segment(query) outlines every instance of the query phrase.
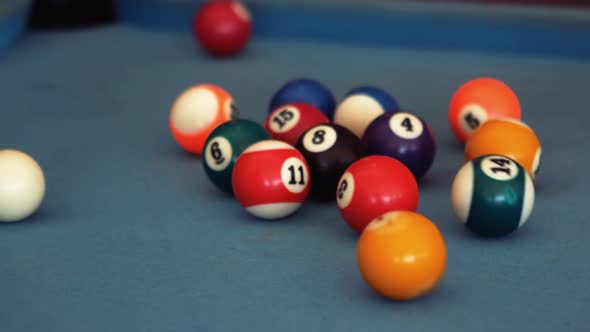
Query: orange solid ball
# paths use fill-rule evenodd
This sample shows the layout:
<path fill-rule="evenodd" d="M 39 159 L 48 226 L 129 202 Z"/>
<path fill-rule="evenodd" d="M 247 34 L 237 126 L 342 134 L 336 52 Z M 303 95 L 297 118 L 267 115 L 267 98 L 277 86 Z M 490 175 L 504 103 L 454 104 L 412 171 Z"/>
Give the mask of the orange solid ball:
<path fill-rule="evenodd" d="M 225 90 L 217 86 L 210 84 L 201 84 L 189 88 L 179 95 L 176 99 L 172 107 L 169 118 L 169 123 L 170 129 L 175 140 L 183 149 L 194 154 L 200 155 L 202 151 L 204 143 L 209 135 L 217 126 L 234 118 L 237 117 L 237 111 L 232 96 Z"/>
<path fill-rule="evenodd" d="M 474 132 L 467 142 L 465 149 L 465 160 L 468 161 L 484 155 L 495 154 L 503 155 L 514 160 L 526 169 L 533 180 L 539 170 L 542 153 L 542 148 L 539 139 L 533 130 L 522 122 L 511 119 L 496 119 L 487 122 Z"/>
<path fill-rule="evenodd" d="M 521 108 L 518 98 L 512 89 L 508 85 L 501 81 L 493 78 L 484 77 L 471 80 L 463 84 L 454 94 L 450 102 L 448 116 L 448 121 L 455 136 L 461 141 L 465 143 L 469 136 L 480 126 L 488 120 L 499 118 L 511 118 L 521 120 Z"/>
<path fill-rule="evenodd" d="M 445 270 L 447 257 L 446 252 L 446 246 L 442 235 L 434 224 L 430 220 L 418 213 L 409 211 L 396 211 L 387 213 L 371 222 L 364 230 L 359 240 L 357 250 L 357 259 L 360 272 L 366 283 L 379 294 L 387 298 L 395 300 L 410 300 L 426 294 L 433 290 L 442 278 Z"/>

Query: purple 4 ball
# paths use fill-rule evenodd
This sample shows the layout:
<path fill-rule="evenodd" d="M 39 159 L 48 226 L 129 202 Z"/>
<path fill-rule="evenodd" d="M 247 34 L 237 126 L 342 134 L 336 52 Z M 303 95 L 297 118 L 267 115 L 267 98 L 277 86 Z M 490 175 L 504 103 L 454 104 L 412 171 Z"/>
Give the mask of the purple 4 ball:
<path fill-rule="evenodd" d="M 390 156 L 400 161 L 409 168 L 417 180 L 425 175 L 432 165 L 436 151 L 436 147 L 435 138 L 429 125 L 421 118 L 414 114 L 406 112 L 396 112 L 394 113 L 385 113 L 378 117 L 370 124 L 366 130 L 362 140 L 366 147 L 369 154 Z"/>

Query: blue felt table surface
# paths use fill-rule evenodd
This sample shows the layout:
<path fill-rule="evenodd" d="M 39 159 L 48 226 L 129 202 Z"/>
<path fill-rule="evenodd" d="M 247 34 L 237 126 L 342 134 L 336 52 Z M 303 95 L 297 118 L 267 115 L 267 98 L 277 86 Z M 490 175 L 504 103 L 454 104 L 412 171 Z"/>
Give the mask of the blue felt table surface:
<path fill-rule="evenodd" d="M 381 0 L 354 1 L 350 0 L 244 0 L 253 18 L 253 33 L 258 37 L 274 39 L 311 40 L 318 42 L 333 41 L 369 46 L 404 47 L 507 54 L 559 56 L 571 58 L 590 59 L 590 44 L 586 42 L 590 32 L 590 11 L 563 6 L 537 6 L 500 3 L 493 4 L 429 1 Z M 144 27 L 181 31 L 190 31 L 195 12 L 205 0 L 115 0 L 116 12 L 121 21 Z"/>
<path fill-rule="evenodd" d="M 357 47 L 353 45 L 255 40 L 241 58 L 222 60 L 207 59 L 195 47 L 188 35 L 144 30 L 118 25 L 73 32 L 32 33 L 0 56 L 0 148 L 18 148 L 34 156 L 44 168 L 47 180 L 47 195 L 40 212 L 27 222 L 0 225 L 0 330 L 9 332 L 42 331 L 175 331 L 585 331 L 590 324 L 588 312 L 590 260 L 588 197 L 588 152 L 590 113 L 590 62 L 572 60 L 403 49 Z M 404 107 L 421 115 L 432 125 L 440 147 L 432 170 L 420 184 L 420 212 L 433 220 L 444 234 L 448 249 L 448 270 L 439 288 L 431 296 L 405 304 L 383 300 L 366 287 L 357 270 L 355 257 L 356 235 L 346 226 L 333 204 L 309 203 L 294 217 L 278 222 L 262 222 L 248 216 L 235 201 L 215 190 L 206 178 L 199 159 L 182 153 L 172 140 L 166 118 L 175 95 L 191 84 L 209 82 L 221 85 L 234 94 L 244 116 L 262 122 L 271 93 L 284 81 L 304 75 L 322 80 L 339 96 L 356 85 L 373 84 L 391 91 Z M 513 236 L 487 241 L 472 235 L 456 222 L 450 203 L 450 184 L 463 159 L 446 121 L 450 94 L 463 82 L 481 74 L 494 76 L 510 83 L 522 100 L 524 120 L 536 130 L 544 146 L 544 159 L 536 185 L 537 201 L 529 223 Z"/>

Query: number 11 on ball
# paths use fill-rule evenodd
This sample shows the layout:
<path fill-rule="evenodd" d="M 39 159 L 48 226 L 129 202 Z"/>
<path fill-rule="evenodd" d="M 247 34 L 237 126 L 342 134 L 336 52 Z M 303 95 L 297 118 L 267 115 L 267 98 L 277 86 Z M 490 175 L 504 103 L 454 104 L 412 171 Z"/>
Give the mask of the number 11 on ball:
<path fill-rule="evenodd" d="M 235 196 L 238 201 L 250 214 L 263 219 L 278 219 L 286 217 L 297 211 L 306 199 L 309 191 L 311 181 L 309 168 L 303 156 L 292 145 L 276 140 L 266 140 L 254 144 L 244 151 L 236 161 L 232 177 L 232 182 Z"/>

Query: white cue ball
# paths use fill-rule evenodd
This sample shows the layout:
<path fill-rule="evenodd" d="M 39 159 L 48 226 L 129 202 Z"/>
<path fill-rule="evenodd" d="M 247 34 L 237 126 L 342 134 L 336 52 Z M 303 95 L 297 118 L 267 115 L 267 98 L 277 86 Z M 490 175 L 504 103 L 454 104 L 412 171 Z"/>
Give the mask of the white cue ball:
<path fill-rule="evenodd" d="M 20 151 L 14 150 L 0 150 L 0 222 L 14 222 L 22 220 L 33 214 L 39 207 L 43 199 L 45 192 L 45 178 L 42 170 L 38 163 L 28 155 Z"/>

